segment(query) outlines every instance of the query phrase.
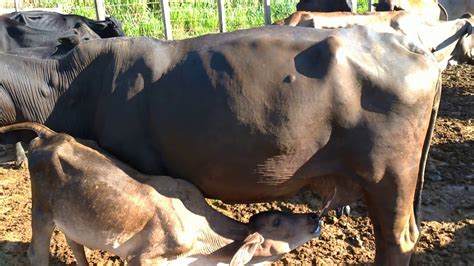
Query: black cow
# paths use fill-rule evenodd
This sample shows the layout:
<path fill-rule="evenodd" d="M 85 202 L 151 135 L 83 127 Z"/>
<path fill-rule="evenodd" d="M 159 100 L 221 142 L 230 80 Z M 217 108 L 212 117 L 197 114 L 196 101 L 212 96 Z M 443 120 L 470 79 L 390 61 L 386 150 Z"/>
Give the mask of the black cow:
<path fill-rule="evenodd" d="M 103 21 L 95 21 L 82 16 L 70 14 L 62 14 L 54 12 L 42 11 L 22 11 L 3 15 L 32 28 L 51 31 L 64 31 L 73 28 L 78 23 L 83 23 L 90 27 L 94 32 L 102 38 L 107 38 L 125 36 L 125 35 L 120 22 L 113 17 L 108 17 Z"/>
<path fill-rule="evenodd" d="M 7 17 L 0 17 L 0 52 L 4 52 L 21 48 L 42 47 L 54 47 L 60 44 L 60 38 L 77 38 L 79 40 L 87 40 L 101 38 L 86 25 L 82 23 L 78 23 L 70 29 L 66 30 L 50 31 L 31 28 Z"/>
<path fill-rule="evenodd" d="M 420 199 L 425 164 L 440 95 L 440 67 L 432 52 L 406 36 L 388 33 L 378 33 L 361 26 L 331 30 L 270 26 L 171 42 L 144 38 L 105 39 L 83 42 L 59 60 L 33 60 L 0 53 L 1 126 L 30 120 L 43 123 L 56 131 L 95 140 L 105 149 L 143 172 L 168 175 L 189 180 L 207 196 L 230 202 L 255 202 L 285 198 L 303 189 L 309 189 L 319 193 L 323 199 L 321 215 L 361 198 L 365 199 L 373 222 L 377 249 L 376 264 L 404 265 L 408 263 L 419 235 L 417 209 Z M 450 42 L 455 40 L 450 33 L 440 30 Z"/>
<path fill-rule="evenodd" d="M 301 11 L 324 12 L 334 12 L 338 11 L 357 12 L 357 6 L 353 6 L 352 0 L 300 0 L 296 7 L 297 7 L 297 11 Z"/>

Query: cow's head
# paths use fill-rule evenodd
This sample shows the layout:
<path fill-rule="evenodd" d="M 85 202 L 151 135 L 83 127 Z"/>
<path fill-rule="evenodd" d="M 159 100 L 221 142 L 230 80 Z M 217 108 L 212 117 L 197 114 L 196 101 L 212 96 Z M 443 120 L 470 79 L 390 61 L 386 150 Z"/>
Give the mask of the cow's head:
<path fill-rule="evenodd" d="M 455 64 L 459 63 L 463 63 L 474 64 L 474 36 L 473 32 L 474 18 L 471 14 L 465 16 L 461 19 L 452 22 L 457 24 L 457 31 L 452 34 L 449 38 L 445 40 L 434 48 L 433 51 L 434 55 L 439 59 L 437 60 L 446 63 Z"/>
<path fill-rule="evenodd" d="M 474 65 L 474 32 L 473 28 L 474 24 L 474 16 L 470 14 L 466 14 L 461 18 L 466 20 L 466 29 L 464 34 L 458 42 L 454 51 L 452 60 L 456 60 L 459 64 L 465 62 L 469 64 Z"/>
<path fill-rule="evenodd" d="M 106 38 L 119 37 L 125 36 L 125 34 L 123 30 L 120 22 L 113 17 L 108 17 L 103 21 L 95 21 L 88 23 L 88 26 L 96 33 L 102 38 Z"/>

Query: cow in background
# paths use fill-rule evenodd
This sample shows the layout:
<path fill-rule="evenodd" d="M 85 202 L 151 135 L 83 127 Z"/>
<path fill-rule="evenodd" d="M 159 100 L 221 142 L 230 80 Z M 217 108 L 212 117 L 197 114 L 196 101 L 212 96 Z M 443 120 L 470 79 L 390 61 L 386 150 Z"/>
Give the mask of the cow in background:
<path fill-rule="evenodd" d="M 84 23 L 94 31 L 98 35 L 102 38 L 120 37 L 125 35 L 120 22 L 113 17 L 108 17 L 102 21 L 96 21 L 79 15 L 69 14 L 61 14 L 56 12 L 44 11 L 21 11 L 2 15 L 25 25 L 31 28 L 52 31 L 64 31 L 73 28 L 78 23 Z"/>
<path fill-rule="evenodd" d="M 444 20 L 444 21 L 448 20 L 448 15 L 446 11 L 443 6 L 439 5 L 437 0 L 380 0 L 378 3 L 374 4 L 376 11 L 402 11 L 419 12 L 420 15 L 425 16 L 431 18 Z"/>
<path fill-rule="evenodd" d="M 361 25 L 372 29 L 379 32 L 388 32 L 406 35 L 416 41 L 419 41 L 422 46 L 433 52 L 439 63 L 441 68 L 444 69 L 448 63 L 465 63 L 474 64 L 474 45 L 472 31 L 474 20 L 473 16 L 466 16 L 466 18 L 446 22 L 432 19 L 428 17 L 420 16 L 416 13 L 401 11 L 393 11 L 391 12 L 373 12 L 360 15 L 348 12 L 335 12 L 331 13 L 317 12 L 296 12 L 283 21 L 282 25 L 309 27 L 324 29 L 342 28 L 357 25 Z"/>
<path fill-rule="evenodd" d="M 467 14 L 474 14 L 474 0 L 439 0 L 439 4 L 440 4 L 444 7 L 447 12 L 449 20 L 453 20 L 459 18 Z"/>
<path fill-rule="evenodd" d="M 0 52 L 7 52 L 13 50 L 24 48 L 52 48 L 61 44 L 61 39 L 66 38 L 72 38 L 78 41 L 88 40 L 100 38 L 94 31 L 85 24 L 80 22 L 77 23 L 69 29 L 52 31 L 32 28 L 9 18 L 8 17 L 0 16 Z"/>
<path fill-rule="evenodd" d="M 298 11 L 303 11 L 326 12 L 345 11 L 352 12 L 356 12 L 357 8 L 356 1 L 350 0 L 300 0 L 296 7 Z"/>

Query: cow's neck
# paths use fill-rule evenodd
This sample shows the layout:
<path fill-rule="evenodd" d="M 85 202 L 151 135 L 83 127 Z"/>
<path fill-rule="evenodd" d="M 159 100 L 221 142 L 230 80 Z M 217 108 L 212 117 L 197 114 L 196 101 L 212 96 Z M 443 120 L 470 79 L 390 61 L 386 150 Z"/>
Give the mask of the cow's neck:
<path fill-rule="evenodd" d="M 213 216 L 208 216 L 207 218 L 213 217 L 213 220 L 208 220 L 210 225 L 201 227 L 207 229 L 197 232 L 196 239 L 190 251 L 177 257 L 176 259 L 180 259 L 186 257 L 191 257 L 198 258 L 201 263 L 204 261 L 219 263 L 218 262 L 228 263 L 232 257 L 242 245 L 245 238 L 248 236 L 249 232 L 247 225 L 229 218 L 221 214 L 213 214 Z M 217 230 L 214 228 L 220 228 Z"/>
<path fill-rule="evenodd" d="M 50 81 L 53 76 L 46 74 L 54 69 L 54 62 L 49 60 L 40 61 L 6 54 L 0 54 L 0 61 L 5 62 L 0 73 L 0 83 L 6 93 L 10 98 L 16 110 L 15 115 L 11 122 L 18 122 L 29 121 L 42 123 L 47 119 L 50 112 L 54 106 L 56 100 L 61 93 L 56 88 L 52 87 Z"/>
<path fill-rule="evenodd" d="M 197 262 L 202 265 L 207 264 L 230 263 L 233 257 L 244 244 L 245 238 L 250 234 L 250 230 L 248 229 L 248 225 L 233 220 L 233 224 L 224 224 L 220 221 L 219 226 L 225 225 L 228 230 L 225 237 L 216 234 L 211 230 L 209 230 L 202 235 L 202 238 L 198 238 L 197 244 L 193 250 L 193 254 L 186 254 L 185 256 L 197 257 L 199 259 Z M 271 245 L 266 245 L 265 242 L 258 247 L 253 255 L 254 259 L 254 262 L 271 262 L 279 259 L 283 254 L 273 254 L 272 247 Z"/>

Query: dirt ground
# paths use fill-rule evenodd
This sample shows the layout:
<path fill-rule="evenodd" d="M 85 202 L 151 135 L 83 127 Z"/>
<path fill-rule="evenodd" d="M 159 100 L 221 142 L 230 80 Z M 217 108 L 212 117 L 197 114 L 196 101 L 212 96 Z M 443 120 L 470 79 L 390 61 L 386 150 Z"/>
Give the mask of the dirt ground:
<path fill-rule="evenodd" d="M 423 195 L 423 212 L 422 233 L 414 258 L 414 265 L 474 265 L 474 67 L 462 65 L 447 68 L 443 76 L 444 85 L 440 111 L 432 144 Z M 364 264 L 374 262 L 375 248 L 372 226 L 362 202 L 351 205 L 353 212 L 350 217 L 336 218 L 333 213 L 323 220 L 323 230 L 320 238 L 312 241 L 285 256 L 275 265 L 304 264 L 329 265 L 345 263 L 350 264 Z M 11 163 L 0 164 L 0 265 L 21 265 L 28 264 L 26 252 L 31 237 L 30 218 L 31 199 L 28 173 L 26 169 L 14 170 Z M 274 202 L 261 204 L 235 205 L 227 205 L 217 201 L 209 200 L 210 204 L 224 213 L 241 221 L 246 221 L 253 214 L 260 211 L 271 209 L 290 210 L 296 212 L 307 212 L 317 208 L 320 204 L 316 197 L 307 191 L 285 202 Z M 74 260 L 62 233 L 55 231 L 51 243 L 52 265 L 72 264 Z M 123 264 L 120 259 L 105 252 L 97 251 L 87 251 L 90 263 L 105 265 L 116 265 Z"/>

